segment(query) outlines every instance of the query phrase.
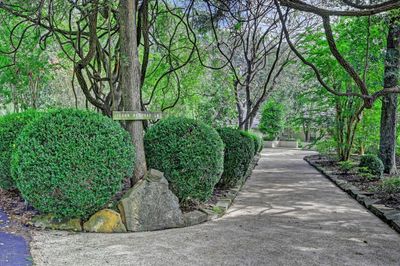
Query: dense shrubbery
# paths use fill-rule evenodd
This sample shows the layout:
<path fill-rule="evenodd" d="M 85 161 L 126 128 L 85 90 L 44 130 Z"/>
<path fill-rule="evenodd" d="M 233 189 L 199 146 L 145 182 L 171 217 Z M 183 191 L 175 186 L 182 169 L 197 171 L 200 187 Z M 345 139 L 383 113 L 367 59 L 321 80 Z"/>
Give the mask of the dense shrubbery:
<path fill-rule="evenodd" d="M 20 113 L 12 114 L 1 117 L 0 122 L 0 188 L 4 189 L 8 189 L 15 188 L 15 185 L 12 179 L 11 174 L 11 160 L 12 150 L 16 139 L 25 126 L 31 122 L 39 113 L 33 110 Z"/>
<path fill-rule="evenodd" d="M 86 217 L 103 207 L 121 187 L 123 178 L 133 173 L 134 150 L 129 134 L 115 122 L 99 114 L 78 110 L 64 109 L 66 110 L 55 110 L 42 115 L 32 123 L 24 128 L 16 142 L 16 148 L 13 153 L 12 164 L 12 174 L 18 188 L 25 199 L 37 209 L 44 213 L 52 213 L 59 217 Z"/>
<path fill-rule="evenodd" d="M 234 187 L 245 175 L 251 161 L 253 157 L 253 145 L 248 138 L 244 136 L 239 130 L 230 128 L 221 128 L 217 130 L 225 145 L 224 166 L 224 171 L 222 175 L 221 179 L 218 185 L 223 188 L 227 188 Z"/>
<path fill-rule="evenodd" d="M 339 169 L 345 173 L 349 173 L 356 165 L 353 161 L 347 160 L 348 161 L 344 161 L 338 162 Z"/>
<path fill-rule="evenodd" d="M 368 154 L 363 156 L 362 155 L 359 166 L 361 168 L 367 168 L 371 174 L 372 174 L 377 177 L 382 177 L 384 169 L 384 166 L 381 160 L 375 155 L 371 154 Z"/>
<path fill-rule="evenodd" d="M 250 133 L 250 134 L 253 139 L 255 147 L 255 154 L 260 153 L 263 148 L 263 141 L 262 137 L 261 137 L 254 133 Z"/>
<path fill-rule="evenodd" d="M 260 150 L 262 144 L 261 143 L 262 139 L 260 138 L 255 134 L 247 131 L 248 132 L 244 132 L 243 134 L 252 139 L 254 144 L 254 151 L 253 155 L 256 155 Z"/>
<path fill-rule="evenodd" d="M 246 131 L 241 131 L 242 136 L 243 136 L 251 142 L 251 146 L 252 146 L 251 150 L 251 154 L 252 156 L 256 154 L 257 152 L 258 143 L 257 145 L 254 137 L 250 132 Z"/>
<path fill-rule="evenodd" d="M 220 180 L 223 170 L 224 144 L 216 131 L 212 128 L 202 123 L 191 119 L 174 117 L 164 119 L 147 130 L 145 137 L 145 148 L 148 167 L 156 169 L 164 172 L 166 177 L 169 181 L 171 190 L 175 193 L 182 202 L 192 199 L 203 201 L 207 200 L 212 194 L 214 187 Z"/>
<path fill-rule="evenodd" d="M 285 118 L 285 109 L 283 105 L 273 100 L 269 100 L 271 101 L 266 102 L 263 107 L 261 111 L 261 118 L 259 126 L 260 131 L 266 134 L 266 140 L 275 140 L 282 132 L 284 128 Z"/>
<path fill-rule="evenodd" d="M 263 150 L 264 146 L 264 142 L 263 138 L 259 136 L 259 142 L 260 146 L 259 151 L 260 152 Z"/>
<path fill-rule="evenodd" d="M 392 177 L 390 178 L 384 179 L 380 187 L 380 190 L 383 192 L 391 194 L 398 193 L 400 193 L 400 177 Z"/>

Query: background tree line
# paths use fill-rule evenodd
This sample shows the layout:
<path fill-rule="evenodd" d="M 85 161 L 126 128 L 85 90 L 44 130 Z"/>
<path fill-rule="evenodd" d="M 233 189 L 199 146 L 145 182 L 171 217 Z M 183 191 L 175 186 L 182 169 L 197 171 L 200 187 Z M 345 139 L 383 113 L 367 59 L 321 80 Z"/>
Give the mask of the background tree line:
<path fill-rule="evenodd" d="M 92 108 L 110 117 L 115 110 L 144 111 L 161 111 L 168 114 L 189 116 L 218 126 L 229 125 L 248 130 L 252 128 L 262 106 L 270 97 L 291 106 L 287 126 L 305 131 L 316 130 L 333 139 L 339 158 L 346 161 L 355 147 L 362 152 L 380 142 L 379 151 L 388 172 L 395 173 L 396 124 L 399 62 L 399 1 L 339 1 L 316 4 L 308 1 L 272 0 L 247 1 L 203 0 L 176 1 L 164 0 L 123 0 L 119 1 L 89 0 L 68 1 L 40 0 L 25 2 L 13 0 L 1 0 L 0 5 L 0 35 L 0 95 L 4 109 L 17 112 L 29 108 L 46 108 L 59 105 Z M 137 153 L 135 179 L 142 178 L 146 171 L 145 156 L 143 146 L 143 131 L 149 124 L 138 121 L 128 121 L 123 125 L 131 134 Z M 377 123 L 380 123 L 380 137 L 376 137 Z M 362 134 L 372 136 L 365 139 Z"/>

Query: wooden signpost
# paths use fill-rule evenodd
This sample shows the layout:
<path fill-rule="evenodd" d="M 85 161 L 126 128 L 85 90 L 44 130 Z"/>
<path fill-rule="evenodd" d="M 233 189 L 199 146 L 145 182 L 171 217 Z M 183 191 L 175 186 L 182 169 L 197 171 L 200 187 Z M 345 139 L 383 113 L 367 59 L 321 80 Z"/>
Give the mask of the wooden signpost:
<path fill-rule="evenodd" d="M 147 120 L 157 120 L 162 118 L 163 117 L 163 113 L 159 112 L 154 112 L 134 111 L 114 111 L 113 114 L 113 120 L 121 121 L 121 120 L 125 121 L 130 120 L 130 121 Z"/>

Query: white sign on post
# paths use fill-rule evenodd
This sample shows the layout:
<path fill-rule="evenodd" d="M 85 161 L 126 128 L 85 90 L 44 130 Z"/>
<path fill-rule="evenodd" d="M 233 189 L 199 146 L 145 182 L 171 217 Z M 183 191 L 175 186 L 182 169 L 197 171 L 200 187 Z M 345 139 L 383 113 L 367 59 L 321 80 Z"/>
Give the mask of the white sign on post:
<path fill-rule="evenodd" d="M 144 120 L 157 120 L 162 118 L 163 117 L 163 113 L 159 112 L 155 113 L 151 112 L 137 111 L 114 111 L 113 114 L 113 120 L 119 120 L 117 121 L 125 120 L 123 121 L 129 120 L 133 121 Z"/>

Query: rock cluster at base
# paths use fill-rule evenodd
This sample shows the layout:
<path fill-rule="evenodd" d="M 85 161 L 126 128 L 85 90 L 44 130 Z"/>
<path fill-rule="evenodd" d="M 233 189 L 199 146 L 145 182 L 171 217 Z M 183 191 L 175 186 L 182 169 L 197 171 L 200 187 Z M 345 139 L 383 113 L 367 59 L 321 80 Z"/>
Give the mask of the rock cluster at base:
<path fill-rule="evenodd" d="M 48 214 L 46 215 L 42 215 L 34 217 L 31 222 L 35 227 L 46 229 L 59 230 L 73 231 L 77 232 L 82 231 L 81 220 L 79 219 L 63 219 L 57 218 L 53 215 L 52 214 Z"/>
<path fill-rule="evenodd" d="M 129 190 L 121 200 L 118 206 L 123 221 L 128 231 L 146 231 L 159 230 L 163 229 L 181 227 L 185 225 L 183 215 L 180 209 L 178 198 L 169 190 L 167 181 L 162 172 L 151 169 L 146 179 L 142 180 Z"/>
<path fill-rule="evenodd" d="M 84 225 L 84 230 L 88 232 L 105 233 L 122 233 L 127 231 L 121 219 L 120 214 L 112 210 L 108 209 L 104 209 L 99 211 L 90 217 L 90 218 Z"/>

